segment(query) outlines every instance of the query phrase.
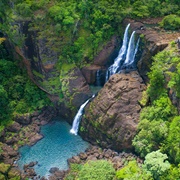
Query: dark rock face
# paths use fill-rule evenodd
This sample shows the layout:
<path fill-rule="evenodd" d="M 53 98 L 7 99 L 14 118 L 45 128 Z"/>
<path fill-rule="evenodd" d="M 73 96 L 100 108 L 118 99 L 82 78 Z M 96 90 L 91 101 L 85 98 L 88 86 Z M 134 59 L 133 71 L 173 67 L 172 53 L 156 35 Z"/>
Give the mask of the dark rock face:
<path fill-rule="evenodd" d="M 59 112 L 61 116 L 65 116 L 69 121 L 71 124 L 73 119 L 78 109 L 92 94 L 88 85 L 79 68 L 75 68 L 70 71 L 72 72 L 68 72 L 62 77 L 60 77 L 62 84 L 62 90 L 64 101 L 65 103 L 60 105 L 59 109 L 61 110 Z"/>
<path fill-rule="evenodd" d="M 85 115 L 82 120 L 81 127 L 81 134 L 83 138 L 95 144 L 98 144 L 103 147 L 107 148 L 111 148 L 118 151 L 125 149 L 128 150 L 132 148 L 131 142 L 136 132 L 136 128 L 138 123 L 139 117 L 139 112 L 142 110 L 138 102 L 141 98 L 142 92 L 145 88 L 145 86 L 141 78 L 138 73 L 135 71 L 128 74 L 116 74 L 110 77 L 109 81 L 105 85 L 103 89 L 102 88 L 97 97 L 89 104 L 85 110 Z"/>
<path fill-rule="evenodd" d="M 117 38 L 118 37 L 114 36 L 112 38 L 102 49 L 94 59 L 94 63 L 93 64 L 101 66 L 105 66 L 108 62 L 108 61 L 112 59 L 112 60 L 114 59 L 115 51 L 118 46 L 118 43 Z"/>
<path fill-rule="evenodd" d="M 100 71 L 104 72 L 104 76 L 106 71 L 105 67 L 102 66 L 92 65 L 91 66 L 83 67 L 81 71 L 82 71 L 82 73 L 86 80 L 88 84 L 95 84 L 96 80 L 96 74 L 98 70 L 102 70 Z"/>

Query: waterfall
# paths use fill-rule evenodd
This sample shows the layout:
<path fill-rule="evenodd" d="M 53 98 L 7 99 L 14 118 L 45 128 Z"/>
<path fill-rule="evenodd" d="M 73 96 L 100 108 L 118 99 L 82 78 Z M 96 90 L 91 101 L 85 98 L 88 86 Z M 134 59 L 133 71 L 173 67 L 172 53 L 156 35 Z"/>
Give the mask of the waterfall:
<path fill-rule="evenodd" d="M 83 111 L 85 107 L 88 103 L 89 101 L 95 97 L 95 95 L 94 95 L 90 98 L 84 103 L 80 106 L 80 108 L 77 113 L 73 121 L 73 123 L 72 127 L 70 131 L 70 133 L 77 135 L 79 126 L 79 124 L 81 120 L 83 113 Z"/>
<path fill-rule="evenodd" d="M 101 86 L 101 72 L 102 71 L 98 70 L 96 72 L 96 84 L 97 86 Z"/>
<path fill-rule="evenodd" d="M 129 41 L 127 53 L 125 63 L 124 61 L 124 65 L 125 65 L 129 64 L 133 62 L 134 52 L 135 48 L 134 45 L 135 47 L 134 43 L 134 39 L 135 31 L 132 32 L 134 33 L 132 33 Z"/>
<path fill-rule="evenodd" d="M 114 62 L 108 69 L 106 73 L 106 81 L 108 80 L 110 76 L 116 73 L 118 69 L 121 65 L 127 50 L 128 36 L 128 31 L 130 24 L 128 24 L 125 30 L 125 31 L 123 39 L 123 43 L 121 48 L 117 57 L 114 61 Z"/>

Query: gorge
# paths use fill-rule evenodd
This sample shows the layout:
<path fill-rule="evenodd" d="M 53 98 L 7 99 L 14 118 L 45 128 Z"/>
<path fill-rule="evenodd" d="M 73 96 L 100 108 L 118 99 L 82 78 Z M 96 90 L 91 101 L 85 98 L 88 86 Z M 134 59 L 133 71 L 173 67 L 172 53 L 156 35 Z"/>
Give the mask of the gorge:
<path fill-rule="evenodd" d="M 177 1 L 144 0 L 126 1 L 78 1 L 71 0 L 65 1 L 47 0 L 15 1 L 6 0 L 0 3 L 0 33 L 0 179 L 19 180 L 28 178 L 37 180 L 80 179 L 94 180 L 129 179 L 137 178 L 147 180 L 160 180 L 179 179 L 178 175 L 180 162 L 179 151 L 180 92 L 179 83 L 180 71 L 179 40 L 180 34 L 179 30 L 180 20 L 178 12 L 179 5 Z M 152 171 L 153 168 L 160 171 Z M 69 124 L 61 120 L 66 120 Z M 136 170 L 131 172 L 131 168 Z"/>

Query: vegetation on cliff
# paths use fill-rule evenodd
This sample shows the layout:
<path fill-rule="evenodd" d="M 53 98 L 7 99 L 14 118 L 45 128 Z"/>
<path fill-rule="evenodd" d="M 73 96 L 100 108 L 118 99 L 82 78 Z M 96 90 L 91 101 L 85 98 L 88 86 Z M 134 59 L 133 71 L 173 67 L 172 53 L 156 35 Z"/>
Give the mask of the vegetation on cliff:
<path fill-rule="evenodd" d="M 7 39 L 15 46 L 24 48 L 27 32 L 22 32 L 22 28 L 27 22 L 28 29 L 35 41 L 48 48 L 42 54 L 42 62 L 46 65 L 51 65 L 52 59 L 55 58 L 55 64 L 58 71 L 54 76 L 49 78 L 50 82 L 44 80 L 44 86 L 50 86 L 51 92 L 58 95 L 62 98 L 66 91 L 68 82 L 63 86 L 57 83 L 63 74 L 61 70 L 65 64 L 73 64 L 68 67 L 72 67 L 76 66 L 81 67 L 88 63 L 91 63 L 93 59 L 101 49 L 104 44 L 114 35 L 118 35 L 122 34 L 122 21 L 125 17 L 141 19 L 141 18 L 165 16 L 160 25 L 163 28 L 169 30 L 178 30 L 180 25 L 180 5 L 179 0 L 136 0 L 122 1 L 116 0 L 112 1 L 96 0 L 83 0 L 78 2 L 74 0 L 65 1 L 61 0 L 14 0 L 16 1 L 7 0 L 0 3 L 0 32 L 1 34 L 0 43 Z M 125 167 L 116 173 L 116 179 L 126 179 L 131 178 L 138 179 L 179 179 L 180 163 L 180 151 L 179 144 L 180 138 L 179 134 L 180 126 L 180 117 L 169 96 L 180 98 L 180 59 L 173 42 L 171 49 L 161 52 L 155 56 L 149 76 L 149 85 L 147 89 L 146 94 L 150 100 L 148 101 L 149 105 L 145 107 L 141 113 L 140 121 L 137 134 L 133 141 L 136 153 L 146 160 L 142 166 L 132 161 Z M 40 91 L 28 78 L 23 68 L 19 68 L 20 61 L 16 60 L 9 56 L 1 43 L 0 46 L 0 131 L 10 122 L 16 114 L 30 113 L 50 103 L 44 92 Z M 79 172 L 78 179 L 83 179 L 93 169 L 91 164 L 86 164 Z M 34 70 L 34 75 L 41 80 L 46 76 Z M 108 165 L 107 169 L 110 170 L 110 176 L 115 174 L 114 170 Z M 38 62 L 37 57 L 32 57 L 37 64 Z M 97 162 L 96 168 L 101 167 Z M 128 174 L 133 174 L 129 178 Z M 169 162 L 165 161 L 167 157 Z M 84 170 L 87 172 L 85 175 Z"/>
<path fill-rule="evenodd" d="M 48 99 L 46 94 L 30 81 L 25 70 L 19 60 L 15 59 L 13 59 L 12 55 L 11 57 L 5 49 L 3 44 L 4 43 L 0 44 L 0 70 L 1 68 L 0 75 L 0 126 L 0 130 L 1 130 L 8 124 L 12 122 L 14 116 L 18 114 L 31 113 L 35 111 L 35 110 L 39 110 L 43 107 L 51 104 L 49 99 Z"/>

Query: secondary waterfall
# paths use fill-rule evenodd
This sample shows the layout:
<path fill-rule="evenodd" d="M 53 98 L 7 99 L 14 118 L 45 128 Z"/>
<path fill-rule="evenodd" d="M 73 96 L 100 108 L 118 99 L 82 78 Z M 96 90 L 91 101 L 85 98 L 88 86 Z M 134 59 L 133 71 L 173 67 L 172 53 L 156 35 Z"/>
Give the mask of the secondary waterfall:
<path fill-rule="evenodd" d="M 70 131 L 70 133 L 77 135 L 79 127 L 79 124 L 81 120 L 83 113 L 83 111 L 85 107 L 88 103 L 89 101 L 95 97 L 95 95 L 94 95 L 90 98 L 84 103 L 80 106 L 80 108 L 77 113 L 73 121 L 73 123 L 72 127 Z"/>
<path fill-rule="evenodd" d="M 128 64 L 134 60 L 132 59 L 134 56 L 134 52 L 135 48 L 134 45 L 135 47 L 134 43 L 134 39 L 135 31 L 133 31 L 133 33 L 131 35 L 130 40 L 128 45 L 128 49 L 125 62 L 124 61 L 124 65 L 127 64 Z"/>
<path fill-rule="evenodd" d="M 96 75 L 96 86 L 101 86 L 101 74 L 100 70 L 97 70 Z"/>
<path fill-rule="evenodd" d="M 108 69 L 106 73 L 106 82 L 110 76 L 116 73 L 118 69 L 123 62 L 125 57 L 124 57 L 126 54 L 127 49 L 128 37 L 128 31 L 130 24 L 128 24 L 125 30 L 124 36 L 123 39 L 123 43 L 121 48 L 117 57 L 114 61 L 114 62 Z"/>
<path fill-rule="evenodd" d="M 125 31 L 123 39 L 123 44 L 119 52 L 118 56 L 114 61 L 114 63 L 110 66 L 106 72 L 106 83 L 110 76 L 116 73 L 120 72 L 120 70 L 124 69 L 128 69 L 132 68 L 132 67 L 135 61 L 135 57 L 138 50 L 140 38 L 138 40 L 135 46 L 135 31 L 133 31 L 128 43 L 128 31 L 130 24 L 128 24 L 125 30 Z"/>

